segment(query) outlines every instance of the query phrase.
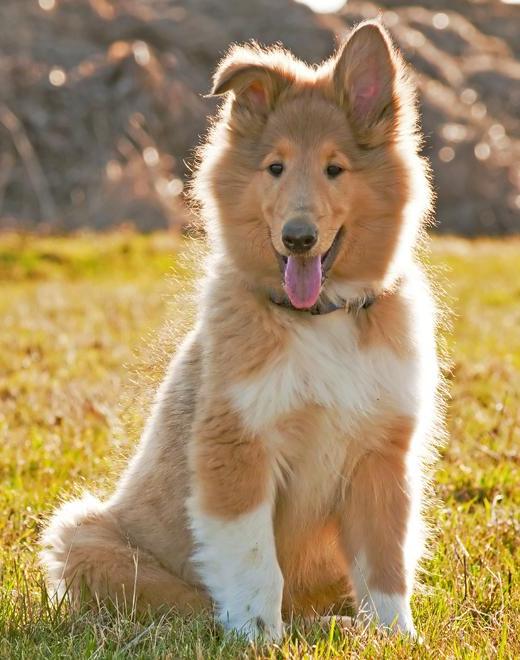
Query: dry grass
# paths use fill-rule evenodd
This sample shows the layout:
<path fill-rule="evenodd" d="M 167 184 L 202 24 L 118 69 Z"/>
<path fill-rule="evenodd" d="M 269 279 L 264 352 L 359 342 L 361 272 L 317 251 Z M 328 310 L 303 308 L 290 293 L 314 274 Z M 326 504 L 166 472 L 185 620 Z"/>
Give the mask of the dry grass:
<path fill-rule="evenodd" d="M 224 640 L 212 623 L 202 619 L 186 621 L 173 616 L 137 619 L 130 614 L 88 613 L 73 616 L 48 602 L 35 560 L 40 522 L 62 496 L 88 484 L 102 493 L 137 436 L 147 407 L 141 404 L 160 373 L 161 356 L 170 353 L 176 332 L 190 321 L 184 302 L 175 295 L 190 282 L 198 260 L 181 262 L 175 255 L 189 246 L 162 234 L 150 237 L 117 234 L 59 239 L 0 236 L 0 604 L 0 657 L 13 658 L 150 658 L 232 658 L 248 656 L 274 658 L 396 657 L 479 658 L 520 656 L 520 433 L 519 422 L 520 398 L 520 242 L 438 239 L 433 242 L 433 265 L 449 267 L 440 274 L 456 312 L 448 341 L 453 362 L 449 416 L 450 439 L 436 473 L 436 490 L 441 504 L 432 514 L 434 533 L 431 558 L 425 563 L 424 592 L 414 596 L 413 608 L 424 643 L 422 647 L 398 638 L 381 637 L 371 631 L 347 635 L 332 627 L 328 633 L 299 630 L 296 625 L 280 647 L 249 647 L 240 639 Z M 175 320 L 160 341 L 153 339 L 168 317 Z"/>

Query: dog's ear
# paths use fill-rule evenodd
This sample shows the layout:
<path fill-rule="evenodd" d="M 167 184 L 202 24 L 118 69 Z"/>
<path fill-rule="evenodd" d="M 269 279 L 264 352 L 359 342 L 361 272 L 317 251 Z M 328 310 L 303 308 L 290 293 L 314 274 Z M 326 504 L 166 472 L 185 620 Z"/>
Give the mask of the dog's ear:
<path fill-rule="evenodd" d="M 336 96 L 341 106 L 345 108 L 359 143 L 366 147 L 376 146 L 389 139 L 398 119 L 398 104 L 396 100 L 395 87 L 401 64 L 386 32 L 377 22 L 365 22 L 354 30 L 346 42 L 339 50 L 333 74 L 333 80 Z"/>
<path fill-rule="evenodd" d="M 284 88 L 290 82 L 281 70 L 267 63 L 263 64 L 255 51 L 238 47 L 231 51 L 219 65 L 213 79 L 212 95 L 221 95 L 230 91 L 234 93 L 236 104 L 240 107 L 245 107 L 254 112 L 265 112 L 270 110 L 274 105 L 278 96 Z M 260 63 L 254 61 L 259 59 Z"/>

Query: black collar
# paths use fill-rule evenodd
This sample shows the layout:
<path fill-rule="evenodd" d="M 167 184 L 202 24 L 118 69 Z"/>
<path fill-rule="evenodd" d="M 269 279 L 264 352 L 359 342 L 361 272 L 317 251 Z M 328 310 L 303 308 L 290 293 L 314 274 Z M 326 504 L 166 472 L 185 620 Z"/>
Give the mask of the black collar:
<path fill-rule="evenodd" d="M 323 293 L 314 306 L 308 309 L 299 309 L 294 307 L 287 296 L 271 290 L 269 296 L 270 301 L 274 304 L 289 310 L 302 313 L 307 313 L 311 315 L 325 315 L 340 310 L 345 310 L 348 312 L 358 312 L 362 309 L 367 309 L 376 302 L 377 297 L 374 292 L 368 292 L 363 296 L 346 301 L 342 300 L 340 305 L 330 301 Z"/>

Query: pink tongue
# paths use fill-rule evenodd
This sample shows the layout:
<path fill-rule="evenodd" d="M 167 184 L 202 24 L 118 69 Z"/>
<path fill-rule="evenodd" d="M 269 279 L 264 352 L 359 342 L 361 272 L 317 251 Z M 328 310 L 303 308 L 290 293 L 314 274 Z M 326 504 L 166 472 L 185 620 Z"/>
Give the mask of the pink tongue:
<path fill-rule="evenodd" d="M 289 256 L 285 270 L 284 278 L 285 290 L 293 306 L 299 309 L 306 309 L 312 307 L 317 301 L 320 293 L 322 276 L 321 259 L 319 255 L 311 258 L 306 258 Z"/>

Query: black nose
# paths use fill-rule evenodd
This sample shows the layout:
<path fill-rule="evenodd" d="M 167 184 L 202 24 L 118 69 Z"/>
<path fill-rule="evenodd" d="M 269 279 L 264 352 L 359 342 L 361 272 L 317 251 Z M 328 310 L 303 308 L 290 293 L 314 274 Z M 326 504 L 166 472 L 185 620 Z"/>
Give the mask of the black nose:
<path fill-rule="evenodd" d="M 310 250 L 316 244 L 318 237 L 318 231 L 316 226 L 300 219 L 295 219 L 287 222 L 282 229 L 282 240 L 286 248 L 292 252 L 297 253 L 304 253 Z"/>

